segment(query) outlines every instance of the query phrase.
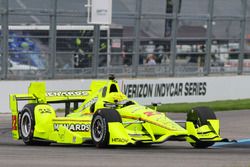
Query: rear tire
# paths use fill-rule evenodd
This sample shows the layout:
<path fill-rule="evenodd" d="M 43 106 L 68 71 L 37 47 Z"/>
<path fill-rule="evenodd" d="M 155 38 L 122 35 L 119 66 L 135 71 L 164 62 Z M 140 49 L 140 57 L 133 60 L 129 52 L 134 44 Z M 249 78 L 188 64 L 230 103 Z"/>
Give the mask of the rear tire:
<path fill-rule="evenodd" d="M 35 120 L 34 111 L 37 104 L 29 104 L 25 105 L 22 111 L 21 111 L 19 123 L 19 129 L 20 135 L 23 141 L 26 145 L 50 145 L 50 142 L 34 140 L 34 134 Z"/>
<path fill-rule="evenodd" d="M 95 112 L 91 123 L 91 136 L 93 141 L 96 146 L 96 147 L 100 148 L 107 147 L 109 144 L 109 137 L 110 137 L 108 125 L 109 122 L 122 122 L 120 114 L 115 110 L 113 109 L 108 109 L 104 108 L 106 109 L 101 109 Z"/>
<path fill-rule="evenodd" d="M 196 107 L 187 113 L 187 121 L 193 122 L 193 123 L 195 127 L 196 128 L 200 127 L 204 125 L 208 125 L 208 119 L 216 119 L 216 115 L 215 114 L 210 108 L 206 107 Z M 216 142 L 210 141 L 205 142 L 203 141 L 198 141 L 195 143 L 189 143 L 195 148 L 206 148 L 213 145 Z"/>

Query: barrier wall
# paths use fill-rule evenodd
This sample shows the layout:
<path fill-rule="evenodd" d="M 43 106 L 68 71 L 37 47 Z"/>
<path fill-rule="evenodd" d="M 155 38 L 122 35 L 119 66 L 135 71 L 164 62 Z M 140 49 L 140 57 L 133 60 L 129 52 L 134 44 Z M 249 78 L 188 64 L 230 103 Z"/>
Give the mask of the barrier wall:
<path fill-rule="evenodd" d="M 166 78 L 152 79 L 124 80 L 122 83 L 123 92 L 129 97 L 133 98 L 144 104 L 149 104 L 153 101 L 154 102 L 169 103 L 192 102 L 202 102 L 219 100 L 240 99 L 250 98 L 250 76 L 231 76 L 229 77 L 205 77 L 183 78 Z"/>
<path fill-rule="evenodd" d="M 250 98 L 250 76 L 228 76 L 224 77 L 208 77 L 166 78 L 134 79 L 119 79 L 118 82 L 122 90 L 128 97 L 136 100 L 142 104 L 151 104 L 151 102 L 171 103 L 190 102 L 199 102 L 221 100 L 237 99 L 241 99 Z M 9 107 L 9 94 L 16 94 L 27 93 L 27 91 L 30 81 L 0 81 L 0 90 L 1 94 L 0 107 L 0 113 L 6 113 L 10 112 Z M 48 80 L 50 81 L 45 81 L 47 85 L 47 90 L 77 90 L 82 89 L 87 90 L 92 80 Z"/>

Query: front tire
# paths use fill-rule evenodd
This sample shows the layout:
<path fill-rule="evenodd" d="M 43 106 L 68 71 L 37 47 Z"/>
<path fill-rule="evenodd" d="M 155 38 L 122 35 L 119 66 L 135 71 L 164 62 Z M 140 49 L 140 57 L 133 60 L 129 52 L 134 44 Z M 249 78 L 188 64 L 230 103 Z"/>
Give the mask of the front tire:
<path fill-rule="evenodd" d="M 109 144 L 109 137 L 110 137 L 108 125 L 109 122 L 122 122 L 120 114 L 115 110 L 113 109 L 100 109 L 94 113 L 93 118 L 91 124 L 91 136 L 93 141 L 96 146 L 96 147 L 100 148 L 107 147 Z"/>
<path fill-rule="evenodd" d="M 187 121 L 193 122 L 193 123 L 195 127 L 196 128 L 200 127 L 204 125 L 208 125 L 208 121 L 206 120 L 212 119 L 216 119 L 216 115 L 215 114 L 210 108 L 206 107 L 196 107 L 192 109 L 192 110 L 188 112 L 187 117 Z M 194 143 L 189 143 L 195 148 L 206 148 L 211 146 L 216 142 L 210 141 L 198 141 Z"/>

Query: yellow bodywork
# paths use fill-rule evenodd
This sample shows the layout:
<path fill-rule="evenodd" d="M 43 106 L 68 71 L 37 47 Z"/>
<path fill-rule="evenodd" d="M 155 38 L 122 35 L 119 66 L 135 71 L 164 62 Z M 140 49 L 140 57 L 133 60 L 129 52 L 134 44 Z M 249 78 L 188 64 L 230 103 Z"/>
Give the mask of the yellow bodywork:
<path fill-rule="evenodd" d="M 208 120 L 209 124 L 196 128 L 192 122 L 186 122 L 186 129 L 167 117 L 164 113 L 160 113 L 150 108 L 140 105 L 134 101 L 127 98 L 120 90 L 117 82 L 111 80 L 109 81 L 93 81 L 90 86 L 90 90 L 62 91 L 46 92 L 46 87 L 44 82 L 32 82 L 29 87 L 28 94 L 10 94 L 10 108 L 12 112 L 12 133 L 13 139 L 20 140 L 19 129 L 19 118 L 20 110 L 18 105 L 18 101 L 27 101 L 30 103 L 37 104 L 34 111 L 35 122 L 34 133 L 34 137 L 40 139 L 58 143 L 73 144 L 81 144 L 92 140 L 91 133 L 91 124 L 93 113 L 99 109 L 105 108 L 107 104 L 119 104 L 116 102 L 131 101 L 132 104 L 128 106 L 121 106 L 117 105 L 116 108 L 122 119 L 122 123 L 118 122 L 108 122 L 109 140 L 109 145 L 120 145 L 135 144 L 139 142 L 144 143 L 161 143 L 171 139 L 184 139 L 190 143 L 194 143 L 198 141 L 221 141 L 222 139 L 219 135 L 219 120 Z M 81 102 L 79 107 L 65 117 L 58 117 L 55 111 L 50 105 L 50 103 L 72 103 Z"/>

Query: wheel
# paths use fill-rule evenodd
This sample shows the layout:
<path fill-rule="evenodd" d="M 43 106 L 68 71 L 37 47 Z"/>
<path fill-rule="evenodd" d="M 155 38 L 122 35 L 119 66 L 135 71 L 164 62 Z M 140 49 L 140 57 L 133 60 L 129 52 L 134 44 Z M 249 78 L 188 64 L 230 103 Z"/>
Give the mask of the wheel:
<path fill-rule="evenodd" d="M 102 109 L 98 110 L 94 113 L 93 118 L 91 124 L 91 136 L 93 141 L 96 146 L 97 147 L 101 148 L 103 147 L 107 147 L 109 143 L 109 136 L 108 123 L 111 122 L 122 122 L 120 114 L 115 110 L 113 109 Z"/>
<path fill-rule="evenodd" d="M 208 124 L 207 120 L 210 119 L 216 119 L 216 115 L 215 114 L 210 108 L 206 107 L 197 107 L 195 108 L 194 108 L 190 111 L 187 113 L 187 121 L 189 121 L 193 122 L 196 128 L 202 126 L 202 125 L 206 125 Z"/>
<path fill-rule="evenodd" d="M 206 107 L 196 107 L 187 113 L 187 121 L 193 122 L 193 123 L 196 129 L 197 128 L 208 124 L 208 119 L 216 119 L 216 115 L 215 114 L 210 108 Z M 202 141 L 198 141 L 195 143 L 189 143 L 195 148 L 206 148 L 213 145 L 214 143 L 215 142 L 209 141 L 205 141 L 207 142 Z"/>
<path fill-rule="evenodd" d="M 213 145 L 215 142 L 206 142 L 208 141 L 204 142 L 205 141 L 201 142 L 199 141 L 195 143 L 189 143 L 195 148 L 201 148 L 199 149 L 207 148 Z"/>
<path fill-rule="evenodd" d="M 22 111 L 21 111 L 19 123 L 19 127 L 20 135 L 23 141 L 26 145 L 49 145 L 50 143 L 51 142 L 41 141 L 34 140 L 34 136 L 33 138 L 34 132 L 35 122 L 34 111 L 36 104 L 28 104 L 26 105 L 25 105 Z"/>

